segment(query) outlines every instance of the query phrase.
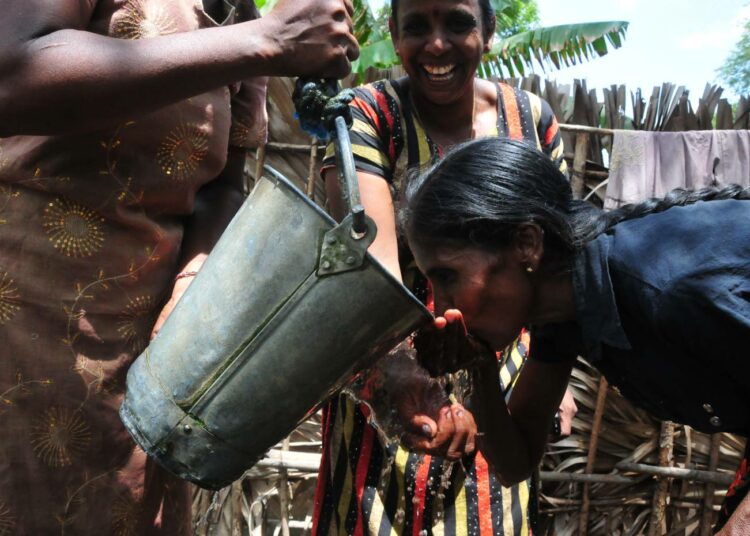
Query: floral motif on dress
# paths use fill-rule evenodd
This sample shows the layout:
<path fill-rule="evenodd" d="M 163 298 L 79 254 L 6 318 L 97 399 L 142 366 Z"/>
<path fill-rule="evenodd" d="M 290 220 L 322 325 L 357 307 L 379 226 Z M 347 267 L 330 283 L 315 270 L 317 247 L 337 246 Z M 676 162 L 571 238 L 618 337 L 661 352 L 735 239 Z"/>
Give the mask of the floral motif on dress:
<path fill-rule="evenodd" d="M 64 198 L 58 198 L 48 204 L 44 211 L 43 220 L 43 225 L 53 247 L 68 257 L 90 257 L 100 250 L 105 240 L 105 234 L 101 226 L 106 220 L 95 212 L 79 204 Z"/>
<path fill-rule="evenodd" d="M 157 151 L 157 160 L 164 174 L 173 181 L 181 183 L 190 178 L 198 168 L 200 164 L 208 153 L 208 135 L 197 126 L 192 124 L 181 124 L 171 131 L 160 145 Z"/>
<path fill-rule="evenodd" d="M 143 0 L 128 0 L 123 9 L 123 15 L 114 23 L 112 31 L 114 36 L 126 39 L 139 39 L 150 38 L 175 33 L 178 29 L 162 3 Z"/>
<path fill-rule="evenodd" d="M 132 498 L 129 493 L 121 493 L 115 500 L 112 506 L 112 532 L 113 536 L 139 536 L 137 524 L 139 519 L 142 514 L 141 509 L 141 505 Z"/>
<path fill-rule="evenodd" d="M 20 295 L 13 279 L 11 279 L 8 273 L 0 271 L 0 327 L 8 322 L 13 318 L 20 308 Z"/>
<path fill-rule="evenodd" d="M 147 346 L 151 329 L 156 320 L 155 315 L 155 300 L 150 296 L 139 296 L 130 300 L 122 313 L 120 314 L 117 325 L 117 330 L 120 336 L 129 346 L 133 353 L 138 354 Z"/>
<path fill-rule="evenodd" d="M 15 518 L 8 507 L 4 502 L 0 501 L 0 536 L 9 536 L 15 532 L 16 523 Z"/>
<path fill-rule="evenodd" d="M 81 418 L 80 411 L 60 406 L 54 406 L 43 412 L 32 425 L 31 434 L 31 444 L 36 455 L 49 466 L 53 468 L 66 467 L 72 465 L 74 458 L 79 457 L 87 450 L 91 440 L 91 433 L 89 425 Z"/>

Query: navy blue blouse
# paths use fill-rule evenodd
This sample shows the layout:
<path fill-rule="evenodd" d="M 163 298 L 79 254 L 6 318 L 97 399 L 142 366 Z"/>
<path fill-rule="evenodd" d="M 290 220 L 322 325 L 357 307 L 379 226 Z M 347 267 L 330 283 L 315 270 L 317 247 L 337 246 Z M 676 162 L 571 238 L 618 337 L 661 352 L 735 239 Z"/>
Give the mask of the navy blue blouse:
<path fill-rule="evenodd" d="M 587 245 L 575 259 L 573 278 L 578 321 L 567 325 L 549 325 L 532 330 L 531 358 L 543 361 L 559 361 L 581 355 L 602 371 L 610 383 L 618 387 L 624 396 L 661 419 L 683 423 L 705 432 L 729 431 L 744 434 L 750 433 L 750 201 L 727 200 L 703 202 L 620 223 Z"/>

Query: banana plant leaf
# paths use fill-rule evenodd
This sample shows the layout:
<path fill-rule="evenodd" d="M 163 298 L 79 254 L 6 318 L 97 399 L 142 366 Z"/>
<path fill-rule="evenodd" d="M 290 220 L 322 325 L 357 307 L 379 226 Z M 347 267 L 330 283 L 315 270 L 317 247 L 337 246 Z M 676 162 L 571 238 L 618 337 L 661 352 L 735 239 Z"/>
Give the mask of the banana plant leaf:
<path fill-rule="evenodd" d="M 486 55 L 480 72 L 501 76 L 523 76 L 527 68 L 533 68 L 534 60 L 544 70 L 552 67 L 559 69 L 606 55 L 610 49 L 621 48 L 629 23 L 625 21 L 601 21 L 603 22 L 581 23 L 544 27 L 524 32 L 496 41 L 490 53 Z"/>

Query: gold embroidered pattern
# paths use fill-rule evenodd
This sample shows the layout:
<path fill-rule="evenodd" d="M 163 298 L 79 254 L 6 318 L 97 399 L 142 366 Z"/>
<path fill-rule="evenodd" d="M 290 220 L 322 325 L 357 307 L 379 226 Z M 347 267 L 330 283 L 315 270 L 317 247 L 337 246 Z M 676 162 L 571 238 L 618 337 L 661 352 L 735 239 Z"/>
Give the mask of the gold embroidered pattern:
<path fill-rule="evenodd" d="M 249 125 L 243 121 L 235 119 L 230 128 L 229 144 L 234 146 L 241 147 L 245 147 L 251 132 Z"/>
<path fill-rule="evenodd" d="M 138 536 L 137 525 L 141 512 L 140 504 L 135 501 L 128 495 L 123 493 L 116 498 L 112 507 L 112 534 L 115 536 Z"/>
<path fill-rule="evenodd" d="M 16 525 L 15 518 L 11 514 L 10 509 L 6 506 L 4 502 L 0 501 L 0 536 L 9 536 L 14 533 L 14 530 Z"/>
<path fill-rule="evenodd" d="M 76 358 L 75 364 L 72 369 L 83 378 L 89 394 L 92 389 L 97 393 L 105 392 L 105 374 L 104 367 L 101 361 L 89 359 L 84 356 L 79 354 Z"/>
<path fill-rule="evenodd" d="M 82 419 L 79 412 L 63 407 L 52 407 L 45 411 L 43 415 L 37 419 L 31 430 L 31 441 L 34 453 L 52 468 L 70 466 L 73 462 L 73 458 L 82 454 L 87 448 L 91 439 L 90 427 Z"/>
<path fill-rule="evenodd" d="M 182 182 L 191 177 L 208 152 L 208 136 L 195 125 L 189 124 L 182 124 L 172 130 L 161 144 L 157 152 L 157 160 L 164 174 L 177 182 Z"/>
<path fill-rule="evenodd" d="M 8 220 L 4 219 L 2 215 L 6 210 L 12 199 L 20 196 L 20 192 L 14 189 L 12 185 L 7 185 L 0 183 L 0 225 L 8 223 Z"/>
<path fill-rule="evenodd" d="M 151 329 L 155 321 L 154 300 L 151 296 L 140 296 L 130 300 L 128 304 L 118 320 L 117 330 L 121 337 L 130 347 L 133 352 L 137 354 L 147 346 Z"/>
<path fill-rule="evenodd" d="M 175 33 L 177 29 L 174 22 L 161 4 L 142 0 L 129 0 L 123 9 L 124 15 L 113 25 L 113 34 L 117 37 L 128 39 L 139 39 L 148 38 Z"/>
<path fill-rule="evenodd" d="M 97 253 L 103 245 L 105 238 L 101 225 L 105 220 L 93 211 L 72 201 L 62 198 L 58 198 L 45 208 L 43 225 L 53 246 L 66 256 L 73 257 L 89 257 Z"/>
<path fill-rule="evenodd" d="M 14 281 L 9 276 L 7 272 L 0 272 L 0 326 L 11 320 L 20 308 L 19 301 L 20 296 L 14 284 Z"/>

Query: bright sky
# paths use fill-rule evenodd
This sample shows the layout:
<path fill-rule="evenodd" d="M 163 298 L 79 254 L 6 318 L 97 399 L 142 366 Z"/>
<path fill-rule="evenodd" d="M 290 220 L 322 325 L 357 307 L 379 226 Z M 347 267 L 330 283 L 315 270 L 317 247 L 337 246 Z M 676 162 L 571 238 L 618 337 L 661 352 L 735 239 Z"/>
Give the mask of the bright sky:
<path fill-rule="evenodd" d="M 566 0 L 537 0 L 541 22 L 543 26 L 601 20 L 625 20 L 630 22 L 623 47 L 601 58 L 563 70 L 548 73 L 547 77 L 567 84 L 576 78 L 585 78 L 589 88 L 601 89 L 613 84 L 625 84 L 629 93 L 640 86 L 647 101 L 653 87 L 668 81 L 689 88 L 694 106 L 702 95 L 706 82 L 718 83 L 716 72 L 739 39 L 742 31 L 742 23 L 750 17 L 750 0 Z M 725 87 L 725 96 L 735 99 L 734 95 L 728 95 Z"/>
<path fill-rule="evenodd" d="M 707 82 L 718 83 L 715 71 L 723 62 L 741 35 L 742 23 L 750 17 L 750 0 L 537 0 L 542 26 L 581 22 L 607 20 L 627 20 L 630 24 L 623 47 L 602 58 L 558 71 L 548 71 L 544 76 L 562 83 L 571 83 L 576 78 L 585 78 L 589 88 L 601 89 L 614 84 L 625 84 L 628 92 L 641 88 L 647 100 L 654 86 L 659 86 L 665 81 L 688 87 L 695 107 Z M 371 5 L 380 6 L 386 0 L 371 0 Z M 726 90 L 724 96 L 734 99 Z"/>

